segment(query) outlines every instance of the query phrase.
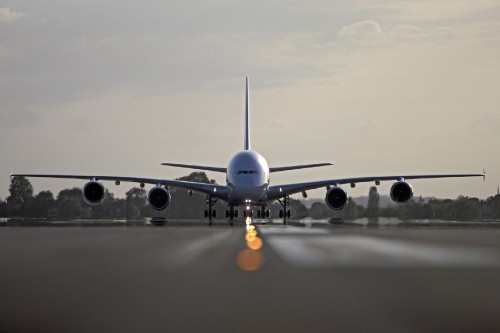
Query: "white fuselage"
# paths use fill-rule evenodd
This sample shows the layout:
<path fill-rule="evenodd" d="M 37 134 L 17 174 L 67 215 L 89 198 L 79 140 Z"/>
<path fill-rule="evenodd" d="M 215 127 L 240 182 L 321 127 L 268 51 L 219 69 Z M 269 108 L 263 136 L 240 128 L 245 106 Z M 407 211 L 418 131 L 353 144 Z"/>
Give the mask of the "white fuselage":
<path fill-rule="evenodd" d="M 229 162 L 227 169 L 226 178 L 227 185 L 229 189 L 229 196 L 228 201 L 229 205 L 234 206 L 247 205 L 245 206 L 256 205 L 264 205 L 267 200 L 267 191 L 269 184 L 269 167 L 267 161 L 259 153 L 249 150 L 243 150 L 234 155 Z"/>

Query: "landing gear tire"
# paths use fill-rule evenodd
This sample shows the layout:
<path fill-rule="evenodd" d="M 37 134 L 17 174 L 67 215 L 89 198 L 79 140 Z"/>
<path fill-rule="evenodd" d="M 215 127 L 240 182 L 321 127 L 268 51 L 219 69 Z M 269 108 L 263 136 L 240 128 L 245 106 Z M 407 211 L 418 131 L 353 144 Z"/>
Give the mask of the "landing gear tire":
<path fill-rule="evenodd" d="M 213 198 L 209 193 L 206 198 L 207 210 L 205 210 L 205 217 L 208 218 L 209 225 L 212 225 L 212 218 L 215 218 L 216 216 L 216 210 L 213 209 L 213 207 L 218 200 L 216 199 L 218 198 Z"/>
<path fill-rule="evenodd" d="M 287 208 L 289 204 L 289 197 L 287 196 L 282 197 L 284 198 L 278 199 L 278 201 L 281 205 L 283 208 L 283 210 L 280 210 L 279 217 L 282 218 L 283 218 L 283 224 L 286 225 L 287 223 L 287 218 L 290 218 L 291 214 L 290 215 L 290 210 L 288 209 Z"/>

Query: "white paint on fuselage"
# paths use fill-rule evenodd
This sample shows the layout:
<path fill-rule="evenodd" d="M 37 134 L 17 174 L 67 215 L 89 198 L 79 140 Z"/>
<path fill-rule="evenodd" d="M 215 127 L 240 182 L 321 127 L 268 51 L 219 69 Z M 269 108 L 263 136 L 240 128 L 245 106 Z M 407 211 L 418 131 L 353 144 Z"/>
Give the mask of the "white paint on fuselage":
<path fill-rule="evenodd" d="M 249 150 L 245 150 L 239 152 L 232 157 L 228 164 L 226 176 L 226 179 L 229 190 L 229 205 L 236 206 L 244 205 L 248 206 L 253 205 L 265 204 L 267 197 L 267 189 L 269 185 L 269 167 L 267 162 L 264 157 L 256 152 Z"/>

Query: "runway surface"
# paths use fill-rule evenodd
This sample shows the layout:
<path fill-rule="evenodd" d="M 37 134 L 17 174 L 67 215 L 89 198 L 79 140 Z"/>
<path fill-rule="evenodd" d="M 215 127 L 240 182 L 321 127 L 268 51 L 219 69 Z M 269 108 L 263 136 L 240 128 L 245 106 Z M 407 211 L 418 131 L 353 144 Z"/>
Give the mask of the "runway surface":
<path fill-rule="evenodd" d="M 500 332 L 500 228 L 448 227 L 350 227 L 325 224 L 305 225 L 257 225 L 248 229 L 243 221 L 232 228 L 221 222 L 210 228 L 202 222 L 170 222 L 162 227 L 143 226 L 71 227 L 0 227 L 0 332 L 347 332 Z"/>

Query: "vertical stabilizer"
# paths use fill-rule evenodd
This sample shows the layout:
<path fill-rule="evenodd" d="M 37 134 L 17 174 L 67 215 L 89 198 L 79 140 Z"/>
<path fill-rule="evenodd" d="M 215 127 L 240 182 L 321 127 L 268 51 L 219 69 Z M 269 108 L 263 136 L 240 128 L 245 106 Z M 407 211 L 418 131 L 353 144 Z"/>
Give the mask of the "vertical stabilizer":
<path fill-rule="evenodd" d="M 250 150 L 250 145 L 249 124 L 249 83 L 248 76 L 246 76 L 246 87 L 245 108 L 245 131 L 244 146 L 244 150 Z"/>

